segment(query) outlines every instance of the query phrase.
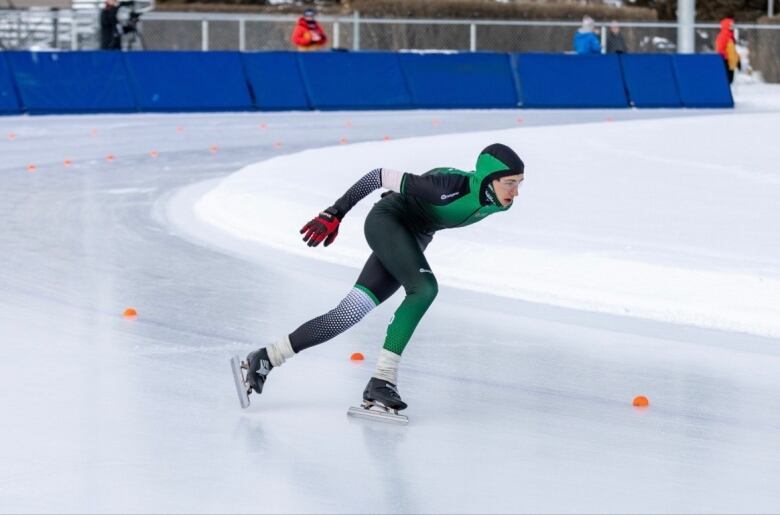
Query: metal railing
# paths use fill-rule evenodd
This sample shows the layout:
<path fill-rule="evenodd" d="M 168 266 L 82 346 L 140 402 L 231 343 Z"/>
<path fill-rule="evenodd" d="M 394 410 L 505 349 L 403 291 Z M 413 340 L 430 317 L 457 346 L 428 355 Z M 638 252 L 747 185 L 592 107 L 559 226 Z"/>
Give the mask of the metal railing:
<path fill-rule="evenodd" d="M 571 52 L 573 35 L 581 24 L 572 21 L 383 19 L 365 18 L 356 13 L 345 17 L 322 16 L 318 18 L 330 39 L 329 48 L 353 50 L 380 50 L 403 51 L 415 50 L 460 51 Z M 289 37 L 298 16 L 205 13 L 149 12 L 141 17 L 140 30 L 143 35 L 143 48 L 151 50 L 237 50 L 246 51 L 294 49 Z M 98 47 L 98 12 L 93 9 L 82 11 L 35 12 L 27 11 L 0 11 L 0 44 L 8 48 L 28 48 L 37 41 L 39 46 L 66 49 L 93 49 Z M 743 54 L 749 54 L 749 66 L 762 72 L 766 80 L 780 83 L 780 25 L 739 24 L 737 35 Z M 670 22 L 621 22 L 621 30 L 630 52 L 676 52 L 678 24 Z M 719 25 L 714 23 L 695 24 L 695 52 L 712 52 Z M 600 26 L 602 41 L 606 39 L 606 26 Z"/>

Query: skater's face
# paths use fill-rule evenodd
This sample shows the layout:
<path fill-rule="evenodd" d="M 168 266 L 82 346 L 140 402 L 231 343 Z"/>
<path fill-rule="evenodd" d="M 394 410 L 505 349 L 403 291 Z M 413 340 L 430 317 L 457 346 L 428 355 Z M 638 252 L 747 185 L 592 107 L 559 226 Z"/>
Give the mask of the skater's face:
<path fill-rule="evenodd" d="M 505 207 L 511 204 L 516 196 L 518 196 L 518 190 L 524 179 L 524 174 L 516 174 L 518 175 L 505 176 L 493 181 L 493 187 L 502 206 Z"/>

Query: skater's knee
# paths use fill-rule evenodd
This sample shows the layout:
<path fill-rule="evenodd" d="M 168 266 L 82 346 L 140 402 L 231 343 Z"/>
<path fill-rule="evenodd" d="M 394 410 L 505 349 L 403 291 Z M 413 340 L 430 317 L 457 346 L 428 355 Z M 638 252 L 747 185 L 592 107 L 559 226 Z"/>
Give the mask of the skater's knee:
<path fill-rule="evenodd" d="M 426 275 L 425 279 L 418 282 L 418 284 L 407 293 L 415 296 L 422 303 L 429 305 L 434 301 L 438 293 L 438 283 L 433 275 Z"/>

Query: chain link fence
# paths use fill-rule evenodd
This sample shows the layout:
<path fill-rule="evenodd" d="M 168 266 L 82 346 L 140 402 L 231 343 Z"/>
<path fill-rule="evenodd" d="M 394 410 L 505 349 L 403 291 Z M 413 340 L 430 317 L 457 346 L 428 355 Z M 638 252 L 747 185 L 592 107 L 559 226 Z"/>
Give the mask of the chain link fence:
<path fill-rule="evenodd" d="M 423 51 L 571 52 L 573 34 L 579 29 L 579 23 L 560 21 L 522 21 L 375 19 L 361 18 L 357 15 L 346 17 L 323 17 L 319 19 L 330 40 L 330 47 L 348 50 Z M 124 47 L 152 50 L 235 50 L 250 51 L 295 49 L 289 39 L 298 16 L 245 15 L 237 14 L 150 12 L 143 14 L 139 27 L 140 36 Z M 0 49 L 26 48 L 95 49 L 98 44 L 98 11 L 33 11 L 0 11 Z M 738 25 L 737 40 L 747 68 L 761 72 L 764 79 L 770 82 L 780 82 L 780 25 L 743 25 Z M 677 52 L 677 25 L 673 23 L 622 22 L 621 31 L 630 52 Z M 695 29 L 695 47 L 697 52 L 713 52 L 719 28 L 718 24 L 696 24 Z M 600 26 L 602 42 L 606 40 L 606 26 Z"/>

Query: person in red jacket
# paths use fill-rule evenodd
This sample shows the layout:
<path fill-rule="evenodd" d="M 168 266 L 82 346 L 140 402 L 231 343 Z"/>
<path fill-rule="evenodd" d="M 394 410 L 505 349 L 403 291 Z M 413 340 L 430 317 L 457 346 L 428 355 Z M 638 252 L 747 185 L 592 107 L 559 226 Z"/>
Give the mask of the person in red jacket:
<path fill-rule="evenodd" d="M 314 18 L 315 14 L 314 10 L 309 8 L 304 11 L 304 15 L 299 18 L 292 35 L 292 43 L 301 51 L 315 50 L 323 47 L 327 42 L 327 38 L 325 32 L 319 24 Z"/>
<path fill-rule="evenodd" d="M 730 17 L 726 17 L 720 21 L 721 29 L 716 39 L 716 51 L 721 55 L 724 60 L 724 64 L 730 85 L 733 81 L 735 70 L 740 66 L 740 59 L 736 49 L 734 30 L 734 20 Z"/>

